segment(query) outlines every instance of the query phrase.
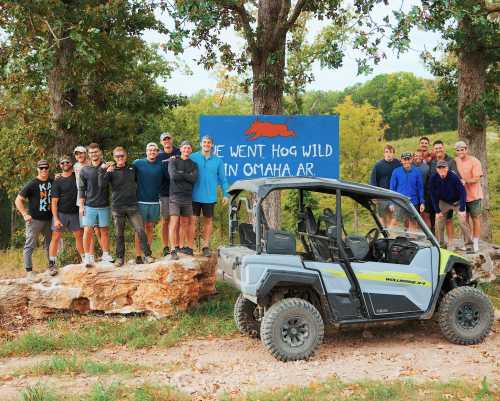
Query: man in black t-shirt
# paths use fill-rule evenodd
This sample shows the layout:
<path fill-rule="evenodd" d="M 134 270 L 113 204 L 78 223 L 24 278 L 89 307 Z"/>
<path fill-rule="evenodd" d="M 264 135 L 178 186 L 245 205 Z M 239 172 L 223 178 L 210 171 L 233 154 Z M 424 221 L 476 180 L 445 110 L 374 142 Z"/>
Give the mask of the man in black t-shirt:
<path fill-rule="evenodd" d="M 16 197 L 15 202 L 16 207 L 26 222 L 26 239 L 23 252 L 24 267 L 30 278 L 34 276 L 32 260 L 32 255 L 37 243 L 38 238 L 40 234 L 44 234 L 44 247 L 48 253 L 51 237 L 51 219 L 52 217 L 50 205 L 53 180 L 49 178 L 49 163 L 45 160 L 41 160 L 37 162 L 37 177 L 25 185 Z M 28 200 L 28 211 L 23 203 Z"/>
<path fill-rule="evenodd" d="M 75 240 L 77 249 L 83 262 L 84 249 L 83 251 L 83 231 L 80 226 L 79 219 L 79 210 L 76 204 L 77 196 L 76 176 L 73 169 L 73 164 L 70 156 L 66 155 L 60 159 L 59 164 L 62 170 L 61 175 L 55 181 L 52 188 L 52 195 L 51 208 L 53 217 L 52 228 L 52 238 L 49 250 L 49 273 L 53 275 L 57 274 L 56 263 L 57 250 L 61 236 L 63 231 L 69 231 L 73 233 Z"/>
<path fill-rule="evenodd" d="M 170 178 L 169 199 L 170 225 L 169 230 L 170 230 L 171 258 L 175 260 L 179 259 L 178 253 L 180 250 L 180 242 L 187 243 L 187 247 L 193 249 L 193 241 L 191 235 L 191 217 L 193 216 L 192 191 L 197 178 L 197 165 L 189 157 L 192 152 L 192 145 L 187 141 L 183 141 L 180 148 L 181 152 L 181 157 L 171 160 L 168 164 L 168 169 Z M 180 219 L 180 230 L 178 230 L 179 221 Z"/>

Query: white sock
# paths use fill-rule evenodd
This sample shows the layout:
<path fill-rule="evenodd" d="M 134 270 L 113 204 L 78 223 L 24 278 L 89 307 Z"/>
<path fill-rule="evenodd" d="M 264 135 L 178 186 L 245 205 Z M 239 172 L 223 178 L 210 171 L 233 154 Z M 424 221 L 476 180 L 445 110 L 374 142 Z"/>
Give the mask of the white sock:
<path fill-rule="evenodd" d="M 102 257 L 110 257 L 110 256 L 109 252 L 103 251 Z"/>
<path fill-rule="evenodd" d="M 49 261 L 54 262 L 56 261 L 56 257 L 54 256 L 49 256 Z"/>
<path fill-rule="evenodd" d="M 473 245 L 474 249 L 479 249 L 479 238 L 473 238 Z"/>

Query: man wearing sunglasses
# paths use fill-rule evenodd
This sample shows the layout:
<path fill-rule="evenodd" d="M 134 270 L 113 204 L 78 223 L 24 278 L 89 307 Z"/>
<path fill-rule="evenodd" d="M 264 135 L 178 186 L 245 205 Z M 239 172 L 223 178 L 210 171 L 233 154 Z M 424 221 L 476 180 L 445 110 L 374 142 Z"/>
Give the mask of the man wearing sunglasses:
<path fill-rule="evenodd" d="M 104 187 L 111 186 L 111 212 L 115 226 L 116 240 L 116 255 L 115 266 L 119 267 L 123 266 L 125 258 L 125 240 L 124 236 L 125 224 L 126 219 L 128 218 L 133 227 L 136 234 L 139 238 L 142 250 L 145 256 L 146 263 L 150 263 L 154 262 L 151 250 L 149 246 L 142 218 L 139 212 L 137 194 L 136 172 L 134 168 L 126 165 L 127 157 L 127 152 L 123 147 L 119 146 L 113 150 L 113 157 L 116 163 L 109 163 L 102 168 L 99 173 L 99 186 Z"/>
<path fill-rule="evenodd" d="M 53 219 L 52 224 L 52 238 L 49 250 L 49 273 L 53 275 L 57 274 L 56 261 L 57 251 L 60 239 L 63 231 L 67 231 L 72 232 L 75 239 L 76 247 L 83 261 L 84 254 L 83 245 L 83 231 L 80 226 L 79 217 L 79 210 L 76 204 L 77 196 L 76 176 L 73 169 L 73 164 L 69 155 L 65 155 L 60 160 L 59 164 L 62 171 L 58 179 L 55 180 L 53 184 L 51 206 Z"/>
<path fill-rule="evenodd" d="M 48 253 L 51 237 L 51 221 L 52 215 L 50 206 L 53 180 L 49 177 L 49 163 L 45 160 L 41 160 L 37 162 L 37 174 L 36 178 L 26 184 L 16 197 L 15 202 L 15 206 L 26 222 L 26 238 L 23 253 L 24 266 L 28 276 L 32 278 L 35 274 L 32 270 L 33 266 L 32 259 L 32 255 L 37 243 L 40 233 L 44 235 L 44 247 Z M 28 209 L 24 206 L 24 201 L 28 201 Z"/>

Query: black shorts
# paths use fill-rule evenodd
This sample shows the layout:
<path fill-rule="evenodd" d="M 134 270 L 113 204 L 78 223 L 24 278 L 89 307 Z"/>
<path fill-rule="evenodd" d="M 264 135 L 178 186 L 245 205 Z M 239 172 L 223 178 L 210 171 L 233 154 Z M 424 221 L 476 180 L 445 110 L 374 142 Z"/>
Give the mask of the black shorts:
<path fill-rule="evenodd" d="M 215 203 L 207 203 L 193 202 L 193 214 L 198 217 L 202 214 L 200 213 L 203 212 L 203 216 L 208 218 L 212 218 L 214 213 L 214 211 Z"/>

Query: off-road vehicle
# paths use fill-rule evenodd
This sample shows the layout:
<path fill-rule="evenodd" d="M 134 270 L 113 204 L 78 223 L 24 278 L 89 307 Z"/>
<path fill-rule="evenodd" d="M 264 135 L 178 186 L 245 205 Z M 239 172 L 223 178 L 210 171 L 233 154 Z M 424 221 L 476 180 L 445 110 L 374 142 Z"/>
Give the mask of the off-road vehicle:
<path fill-rule="evenodd" d="M 308 359 L 323 340 L 324 324 L 350 324 L 415 319 L 431 319 L 435 314 L 443 334 L 452 343 L 467 345 L 481 342 L 490 332 L 494 314 L 492 304 L 473 280 L 470 262 L 466 258 L 439 247 L 438 242 L 407 197 L 385 189 L 338 180 L 312 177 L 288 177 L 284 178 L 266 178 L 236 181 L 230 188 L 231 201 L 229 211 L 230 245 L 218 248 L 218 273 L 241 291 L 234 308 L 235 321 L 240 331 L 251 336 L 260 336 L 262 343 L 278 360 L 286 361 Z M 271 227 L 263 206 L 273 191 L 285 191 L 283 219 L 288 226 L 286 230 Z"/>

